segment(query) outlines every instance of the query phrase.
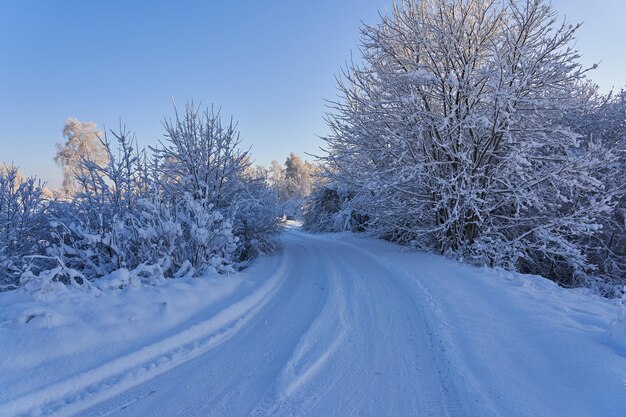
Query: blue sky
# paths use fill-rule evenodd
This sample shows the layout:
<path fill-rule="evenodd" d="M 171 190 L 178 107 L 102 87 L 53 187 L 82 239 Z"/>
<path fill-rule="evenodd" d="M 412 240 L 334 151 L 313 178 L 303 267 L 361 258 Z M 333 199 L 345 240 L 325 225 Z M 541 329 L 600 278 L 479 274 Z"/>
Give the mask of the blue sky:
<path fill-rule="evenodd" d="M 273 159 L 283 161 L 290 152 L 314 152 L 321 144 L 317 136 L 328 133 L 321 116 L 326 110 L 324 99 L 335 98 L 335 74 L 357 49 L 359 21 L 377 23 L 379 11 L 388 10 L 391 0 L 165 1 L 55 1 L 5 0 L 0 15 L 0 161 L 14 162 L 27 174 L 38 174 L 56 188 L 60 183 L 60 170 L 52 161 L 55 143 L 63 140 L 61 133 L 64 120 L 69 116 L 115 128 L 120 119 L 136 133 L 141 144 L 153 144 L 162 136 L 161 119 L 171 113 L 172 97 L 179 105 L 188 100 L 221 106 L 224 115 L 237 118 L 245 145 L 250 146 L 256 162 L 267 165 Z M 583 64 L 602 63 L 592 77 L 605 90 L 626 85 L 626 23 L 626 2 L 622 0 L 553 0 L 553 6 L 572 21 L 586 21 L 579 33 L 577 47 L 584 54 Z"/>

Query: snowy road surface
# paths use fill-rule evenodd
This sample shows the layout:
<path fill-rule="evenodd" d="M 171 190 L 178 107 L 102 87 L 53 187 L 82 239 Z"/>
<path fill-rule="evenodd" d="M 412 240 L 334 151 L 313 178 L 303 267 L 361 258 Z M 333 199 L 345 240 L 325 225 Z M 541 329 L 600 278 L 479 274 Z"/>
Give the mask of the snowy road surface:
<path fill-rule="evenodd" d="M 33 414 L 97 416 L 482 416 L 626 416 L 626 347 L 610 337 L 608 317 L 615 312 L 612 305 L 588 294 L 562 289 L 540 278 L 469 267 L 432 255 L 402 252 L 396 245 L 345 235 L 310 235 L 293 229 L 285 234 L 283 253 L 257 261 L 248 271 L 263 276 L 257 287 L 206 320 L 109 363 L 0 406 L 0 410 L 10 410 Z"/>
<path fill-rule="evenodd" d="M 461 415 L 457 396 L 451 382 L 443 349 L 424 321 L 419 320 L 422 298 L 376 258 L 349 245 L 293 232 L 287 237 L 279 273 L 281 282 L 265 306 L 228 340 L 205 354 L 87 412 L 83 416 L 123 415 L 168 416 L 312 415 L 319 416 L 368 416 Z"/>

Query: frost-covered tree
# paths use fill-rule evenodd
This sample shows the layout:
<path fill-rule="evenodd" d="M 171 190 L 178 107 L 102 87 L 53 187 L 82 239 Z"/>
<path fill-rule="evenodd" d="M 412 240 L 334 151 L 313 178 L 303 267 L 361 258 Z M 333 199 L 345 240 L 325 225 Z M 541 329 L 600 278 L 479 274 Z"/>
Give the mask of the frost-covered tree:
<path fill-rule="evenodd" d="M 239 134 L 236 123 L 231 119 L 226 125 L 222 121 L 220 113 L 212 108 L 202 111 L 192 104 L 188 104 L 182 117 L 176 110 L 175 118 L 164 122 L 166 134 L 161 146 L 153 149 L 160 161 L 160 169 L 163 174 L 164 185 L 173 198 L 183 193 L 189 193 L 194 199 L 219 208 L 228 204 L 239 180 L 250 165 L 249 152 L 241 149 Z"/>
<path fill-rule="evenodd" d="M 580 109 L 567 117 L 568 125 L 581 134 L 583 141 L 600 141 L 603 147 L 614 153 L 617 157 L 605 166 L 601 168 L 600 173 L 607 192 L 613 195 L 613 210 L 602 215 L 599 220 L 602 226 L 600 231 L 584 241 L 585 251 L 598 269 L 595 274 L 604 281 L 604 288 L 607 292 L 616 287 L 620 288 L 624 283 L 626 276 L 626 92 L 622 91 L 618 94 L 600 95 L 595 88 L 589 88 L 585 93 L 583 104 Z"/>
<path fill-rule="evenodd" d="M 187 226 L 183 231 L 184 238 L 191 242 L 190 252 L 187 256 L 193 265 L 231 264 L 234 260 L 235 238 L 232 234 L 232 220 L 225 217 L 234 198 L 241 187 L 242 179 L 250 164 L 248 152 L 241 149 L 239 133 L 232 117 L 228 123 L 223 123 L 219 112 L 212 109 L 203 111 L 189 103 L 182 117 L 176 110 L 174 120 L 165 120 L 166 138 L 158 148 L 153 148 L 159 163 L 159 183 L 163 190 L 163 200 L 172 205 L 182 201 L 186 202 L 179 213 Z"/>
<path fill-rule="evenodd" d="M 63 144 L 57 143 L 56 148 L 55 162 L 61 166 L 63 170 L 63 192 L 67 195 L 71 195 L 76 189 L 76 176 L 80 174 L 81 161 L 85 159 L 89 160 L 96 164 L 101 165 L 106 164 L 106 151 L 100 139 L 102 132 L 98 130 L 96 124 L 92 122 L 82 122 L 73 118 L 68 118 L 63 129 L 63 135 L 66 140 Z"/>
<path fill-rule="evenodd" d="M 0 169 L 0 291 L 7 289 L 15 288 L 19 283 L 25 256 L 39 254 L 42 250 L 43 235 L 46 225 L 44 214 L 45 205 L 44 188 L 42 183 L 34 177 L 26 178 L 21 176 L 17 167 L 2 165 Z"/>
<path fill-rule="evenodd" d="M 311 193 L 315 187 L 319 179 L 320 169 L 315 165 L 302 159 L 294 153 L 291 153 L 282 167 L 277 161 L 273 161 L 269 171 L 269 182 L 277 194 L 282 205 L 284 214 L 290 218 L 300 218 L 302 214 L 302 210 L 305 200 Z"/>
<path fill-rule="evenodd" d="M 367 216 L 369 229 L 380 236 L 491 265 L 498 265 L 526 272 L 541 273 L 567 285 L 589 280 L 596 268 L 585 252 L 584 241 L 600 231 L 602 217 L 613 210 L 616 196 L 607 190 L 601 169 L 614 162 L 617 156 L 597 138 L 586 139 L 566 122 L 566 115 L 581 107 L 581 91 L 588 86 L 572 40 L 578 26 L 560 22 L 553 8 L 543 0 L 512 1 L 482 0 L 406 0 L 394 5 L 392 13 L 376 26 L 365 26 L 362 31 L 363 64 L 347 67 L 339 86 L 342 95 L 328 121 L 333 133 L 325 138 L 328 179 L 355 193 L 348 206 L 357 214 Z"/>
<path fill-rule="evenodd" d="M 229 213 L 233 221 L 233 232 L 239 240 L 235 256 L 239 261 L 246 261 L 259 255 L 273 252 L 278 246 L 278 235 L 280 231 L 278 218 L 283 214 L 276 192 L 268 185 L 266 176 L 257 175 L 243 179 L 240 187 L 231 204 Z"/>
<path fill-rule="evenodd" d="M 285 172 L 284 166 L 274 159 L 268 169 L 268 180 L 270 184 L 277 194 L 279 199 L 282 201 L 285 201 L 289 199 L 289 194 Z"/>
<path fill-rule="evenodd" d="M 290 197 L 307 197 L 312 191 L 316 182 L 316 178 L 315 176 L 318 172 L 317 166 L 307 161 L 305 161 L 293 153 L 291 153 L 285 162 L 284 176 L 287 183 L 287 189 Z"/>

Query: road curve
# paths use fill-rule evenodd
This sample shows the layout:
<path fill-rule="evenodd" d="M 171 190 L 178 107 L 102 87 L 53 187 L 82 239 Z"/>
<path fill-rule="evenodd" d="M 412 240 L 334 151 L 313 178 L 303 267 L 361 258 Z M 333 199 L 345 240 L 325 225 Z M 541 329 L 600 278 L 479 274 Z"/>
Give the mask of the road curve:
<path fill-rule="evenodd" d="M 426 320 L 419 319 L 425 312 L 424 294 L 408 278 L 356 245 L 327 236 L 310 235 L 296 230 L 286 232 L 280 260 L 280 278 L 276 287 L 259 308 L 226 338 L 201 354 L 143 383 L 78 414 L 85 417 L 122 416 L 182 417 L 190 416 L 464 416 L 449 370 L 444 347 Z"/>

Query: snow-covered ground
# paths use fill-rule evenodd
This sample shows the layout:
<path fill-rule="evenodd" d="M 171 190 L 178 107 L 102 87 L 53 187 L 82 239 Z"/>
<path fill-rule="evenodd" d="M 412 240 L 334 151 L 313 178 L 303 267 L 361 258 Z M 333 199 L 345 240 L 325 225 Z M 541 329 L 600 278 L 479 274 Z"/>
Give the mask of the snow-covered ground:
<path fill-rule="evenodd" d="M 542 278 L 466 266 L 438 256 L 405 251 L 396 245 L 346 234 L 310 235 L 293 228 L 284 234 L 284 248 L 279 255 L 258 259 L 247 271 L 227 277 L 171 280 L 158 287 L 133 287 L 96 294 L 59 290 L 36 299 L 21 291 L 0 294 L 0 415 L 163 416 L 591 416 L 626 416 L 626 320 L 621 305 L 580 290 L 565 290 Z"/>

